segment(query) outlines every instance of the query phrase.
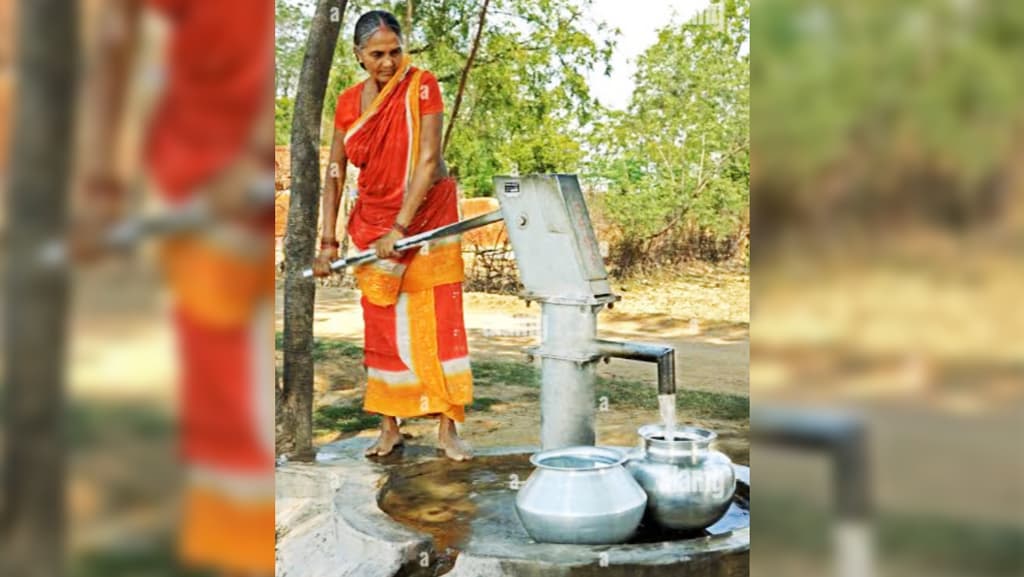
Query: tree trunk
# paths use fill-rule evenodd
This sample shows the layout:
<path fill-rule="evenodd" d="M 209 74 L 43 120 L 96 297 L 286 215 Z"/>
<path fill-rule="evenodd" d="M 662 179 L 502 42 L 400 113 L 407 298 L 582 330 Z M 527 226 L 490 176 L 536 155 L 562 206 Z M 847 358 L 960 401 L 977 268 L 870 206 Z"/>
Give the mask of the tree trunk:
<path fill-rule="evenodd" d="M 485 24 L 486 13 L 489 5 L 489 0 L 484 0 L 479 15 L 478 28 L 474 38 L 472 47 L 461 75 L 459 86 L 452 112 L 444 137 L 442 147 L 442 152 L 446 149 L 449 143 L 454 124 L 460 107 L 464 92 L 467 79 L 477 53 Z"/>
<path fill-rule="evenodd" d="M 30 577 L 56 577 L 64 573 L 65 518 L 64 513 L 65 362 L 68 277 L 65 271 L 39 267 L 36 259 L 41 245 L 65 233 L 76 79 L 75 56 L 79 52 L 77 18 L 79 2 L 68 0 L 24 0 L 17 5 L 18 29 L 17 57 L 19 76 L 16 88 L 7 226 L 7 262 L 4 274 L 5 294 L 3 404 L 4 410 L 2 524 L 3 549 L 0 553 L 0 574 Z"/>
<path fill-rule="evenodd" d="M 288 220 L 284 241 L 285 263 L 282 412 L 284 445 L 291 448 L 291 459 L 311 461 L 314 455 L 312 444 L 313 354 L 313 319 L 315 295 L 315 281 L 302 278 L 302 271 L 313 263 L 320 192 L 320 167 L 319 159 L 320 127 L 325 93 L 333 56 L 347 0 L 318 0 L 316 12 L 312 20 L 297 87 L 290 146 L 292 182 Z"/>

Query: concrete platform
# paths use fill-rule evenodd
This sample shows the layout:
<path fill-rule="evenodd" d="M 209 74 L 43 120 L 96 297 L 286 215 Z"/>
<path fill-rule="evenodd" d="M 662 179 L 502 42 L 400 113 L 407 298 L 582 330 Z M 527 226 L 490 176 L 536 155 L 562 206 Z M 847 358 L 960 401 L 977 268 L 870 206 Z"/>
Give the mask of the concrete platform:
<path fill-rule="evenodd" d="M 599 575 L 603 577 L 706 576 L 748 576 L 749 526 L 726 528 L 720 534 L 674 541 L 602 546 L 541 544 L 530 541 L 510 509 L 514 493 L 504 496 L 479 523 L 487 523 L 488 530 L 473 530 L 466 541 L 457 546 L 458 552 L 436 551 L 434 539 L 425 532 L 415 531 L 395 521 L 378 506 L 378 496 L 390 474 L 399 474 L 408 467 L 442 460 L 440 453 L 430 447 L 408 446 L 399 453 L 372 462 L 361 455 L 371 439 L 354 438 L 322 447 L 316 464 L 285 464 L 277 467 L 277 577 L 424 577 L 444 574 L 454 577 L 569 577 Z M 513 447 L 478 451 L 478 459 L 536 452 L 536 447 Z M 743 490 L 749 495 L 749 468 L 736 466 Z"/>

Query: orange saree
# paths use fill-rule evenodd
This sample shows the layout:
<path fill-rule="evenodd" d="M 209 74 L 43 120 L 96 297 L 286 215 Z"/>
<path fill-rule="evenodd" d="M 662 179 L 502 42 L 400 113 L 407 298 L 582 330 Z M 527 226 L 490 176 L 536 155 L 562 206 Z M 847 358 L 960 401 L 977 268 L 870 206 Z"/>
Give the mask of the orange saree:
<path fill-rule="evenodd" d="M 365 361 L 368 379 L 364 408 L 368 412 L 403 418 L 443 413 L 458 422 L 464 421 L 464 406 L 472 400 L 472 382 L 462 308 L 463 265 L 459 238 L 451 236 L 403 253 L 400 258 L 379 261 L 358 267 L 354 274 L 362 294 L 365 328 Z M 349 161 L 360 169 L 358 184 L 359 194 L 348 223 L 348 232 L 355 246 L 363 251 L 390 230 L 401 207 L 418 160 L 421 116 L 442 111 L 439 85 L 430 73 L 413 67 L 406 56 L 400 68 L 365 111 L 360 112 L 362 82 L 345 91 L 339 99 L 335 126 L 345 132 L 345 150 Z M 410 235 L 455 222 L 459 219 L 456 185 L 449 177 L 433 185 L 408 228 Z"/>

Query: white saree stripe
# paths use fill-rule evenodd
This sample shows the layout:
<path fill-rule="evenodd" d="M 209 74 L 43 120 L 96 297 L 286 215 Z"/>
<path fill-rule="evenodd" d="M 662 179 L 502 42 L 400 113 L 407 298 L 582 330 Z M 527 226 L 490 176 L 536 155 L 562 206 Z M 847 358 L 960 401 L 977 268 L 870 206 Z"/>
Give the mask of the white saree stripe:
<path fill-rule="evenodd" d="M 470 358 L 467 356 L 449 360 L 442 361 L 442 367 L 444 375 L 453 375 L 471 371 Z"/>
<path fill-rule="evenodd" d="M 414 370 L 412 359 L 411 344 L 411 331 L 408 307 L 408 295 L 401 292 L 395 305 L 396 334 L 396 338 L 399 357 L 409 370 Z"/>
<path fill-rule="evenodd" d="M 266 472 L 246 472 L 230 471 L 207 465 L 188 464 L 186 475 L 188 488 L 199 488 L 212 490 L 235 501 L 253 501 L 257 502 L 273 499 L 275 495 L 274 475 L 271 468 L 273 464 L 268 460 Z"/>
<path fill-rule="evenodd" d="M 405 386 L 418 386 L 419 382 L 414 372 L 410 371 L 388 371 L 371 368 L 367 369 L 368 378 L 381 381 L 390 386 L 394 386 L 398 387 Z"/>

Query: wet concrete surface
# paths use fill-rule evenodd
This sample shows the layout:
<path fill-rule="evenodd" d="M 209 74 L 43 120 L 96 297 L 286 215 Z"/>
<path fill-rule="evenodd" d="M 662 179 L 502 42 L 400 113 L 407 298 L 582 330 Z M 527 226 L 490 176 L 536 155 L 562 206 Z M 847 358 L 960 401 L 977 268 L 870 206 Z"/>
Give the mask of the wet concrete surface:
<path fill-rule="evenodd" d="M 527 480 L 532 470 L 528 452 L 507 455 L 483 456 L 468 462 L 457 463 L 435 460 L 390 466 L 379 496 L 379 507 L 399 523 L 411 529 L 432 535 L 440 576 L 454 565 L 460 551 L 466 549 L 488 551 L 504 544 L 520 545 L 525 549 L 533 543 L 515 514 L 516 489 Z M 628 544 L 648 544 L 698 539 L 726 534 L 749 527 L 749 485 L 741 484 L 735 501 L 723 519 L 704 530 L 687 532 L 669 531 L 650 525 L 642 525 L 633 539 Z"/>
<path fill-rule="evenodd" d="M 749 468 L 739 467 L 740 487 L 732 509 L 723 520 L 699 534 L 668 534 L 643 526 L 632 544 L 597 546 L 542 544 L 531 542 L 514 513 L 515 483 L 525 483 L 532 469 L 527 458 L 536 448 L 520 447 L 482 450 L 473 461 L 458 464 L 444 459 L 434 448 L 410 445 L 385 458 L 369 460 L 361 456 L 370 439 L 353 438 L 323 447 L 315 464 L 288 464 L 278 467 L 278 576 L 389 576 L 422 577 L 444 575 L 456 577 L 523 576 L 568 576 L 747 575 L 749 540 Z"/>

